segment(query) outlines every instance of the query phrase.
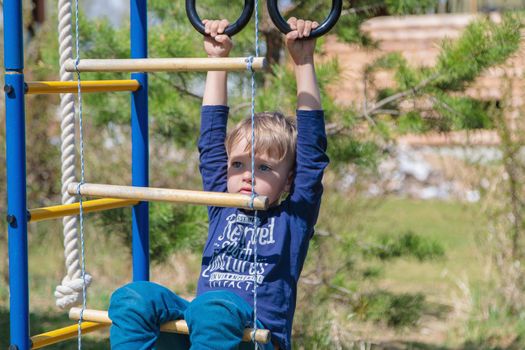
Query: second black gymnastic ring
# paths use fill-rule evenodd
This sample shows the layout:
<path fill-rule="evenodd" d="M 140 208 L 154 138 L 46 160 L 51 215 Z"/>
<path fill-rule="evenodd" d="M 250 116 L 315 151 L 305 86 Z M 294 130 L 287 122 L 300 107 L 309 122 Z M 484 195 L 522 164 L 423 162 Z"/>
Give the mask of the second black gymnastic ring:
<path fill-rule="evenodd" d="M 341 14 L 342 8 L 342 0 L 332 0 L 332 7 L 330 13 L 326 19 L 316 29 L 312 30 L 309 37 L 312 38 L 318 37 L 323 35 L 330 31 L 337 22 Z M 286 34 L 292 30 L 289 25 L 286 21 L 281 15 L 278 8 L 278 0 L 267 0 L 267 5 L 270 17 L 277 28 L 284 34 Z"/>
<path fill-rule="evenodd" d="M 254 10 L 254 0 L 245 0 L 245 4 L 242 12 L 240 16 L 237 21 L 229 25 L 225 30 L 224 34 L 225 34 L 231 37 L 239 32 L 247 25 L 251 18 L 252 14 Z M 196 10 L 196 0 L 186 0 L 186 13 L 188 18 L 195 29 L 199 32 L 204 35 L 209 35 L 205 33 L 205 27 Z"/>

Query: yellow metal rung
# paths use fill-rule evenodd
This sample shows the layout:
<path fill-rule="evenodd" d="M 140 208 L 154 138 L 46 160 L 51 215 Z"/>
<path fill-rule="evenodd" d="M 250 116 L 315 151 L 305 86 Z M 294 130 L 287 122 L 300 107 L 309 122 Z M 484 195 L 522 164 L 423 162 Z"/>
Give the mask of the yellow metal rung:
<path fill-rule="evenodd" d="M 68 216 L 78 215 L 80 211 L 80 203 L 71 203 L 73 204 L 60 205 L 33 209 L 29 210 L 29 217 L 28 221 L 37 221 Z M 101 211 L 118 208 L 136 205 L 140 202 L 136 200 L 110 198 L 105 198 L 101 199 L 82 201 L 83 213 Z"/>
<path fill-rule="evenodd" d="M 44 333 L 31 337 L 31 341 L 32 345 L 31 349 L 39 349 L 46 346 L 58 343 L 65 340 L 77 338 L 78 334 L 78 324 L 73 325 L 62 328 Z M 87 333 L 102 329 L 110 325 L 102 323 L 94 322 L 90 322 L 86 321 L 81 324 L 82 333 Z"/>
<path fill-rule="evenodd" d="M 106 92 L 129 91 L 137 91 L 140 87 L 138 80 L 100 80 L 98 81 L 81 81 L 81 86 L 82 92 Z M 65 93 L 77 93 L 78 89 L 78 82 L 74 81 L 35 81 L 31 82 L 26 82 L 26 94 L 42 94 Z"/>

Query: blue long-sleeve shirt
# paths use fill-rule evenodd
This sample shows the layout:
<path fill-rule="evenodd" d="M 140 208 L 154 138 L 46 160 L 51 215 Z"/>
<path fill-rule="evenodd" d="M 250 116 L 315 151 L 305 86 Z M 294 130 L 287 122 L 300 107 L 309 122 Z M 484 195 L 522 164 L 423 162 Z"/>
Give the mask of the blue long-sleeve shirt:
<path fill-rule="evenodd" d="M 326 152 L 326 140 L 323 111 L 298 111 L 297 113 L 297 143 L 295 177 L 289 196 L 279 205 L 258 213 L 256 237 L 254 233 L 253 212 L 232 208 L 208 207 L 209 229 L 207 241 L 204 248 L 200 278 L 198 284 L 197 295 L 212 290 L 227 290 L 237 294 L 253 306 L 253 284 L 255 280 L 254 248 L 257 243 L 257 318 L 272 334 L 272 340 L 277 341 L 283 350 L 291 349 L 291 331 L 296 302 L 297 283 L 300 275 L 318 216 L 323 189 L 322 180 L 323 173 L 329 161 Z M 227 192 L 227 155 L 225 147 L 226 128 L 229 109 L 225 106 L 202 106 L 201 133 L 198 146 L 200 154 L 200 170 L 205 191 Z"/>

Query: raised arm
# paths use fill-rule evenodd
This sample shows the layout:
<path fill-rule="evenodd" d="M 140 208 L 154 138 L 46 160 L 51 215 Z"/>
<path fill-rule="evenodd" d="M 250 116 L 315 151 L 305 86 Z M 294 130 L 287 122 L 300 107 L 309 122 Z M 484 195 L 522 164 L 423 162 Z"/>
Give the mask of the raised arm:
<path fill-rule="evenodd" d="M 226 35 L 222 34 L 229 23 L 226 19 L 221 20 L 203 20 L 206 33 L 210 35 L 204 37 L 204 48 L 209 58 L 218 57 L 228 57 L 230 51 L 232 47 L 232 40 Z M 227 73 L 224 71 L 209 71 L 207 75 L 202 105 L 227 105 Z"/>
<path fill-rule="evenodd" d="M 228 116 L 227 97 L 227 76 L 225 71 L 211 71 L 207 73 L 206 82 L 202 104 L 200 137 L 198 145 L 200 156 L 200 170 L 203 182 L 203 186 L 205 190 L 222 192 L 226 191 L 227 156 L 224 144 L 226 133 L 226 127 Z M 227 35 L 221 34 L 228 25 L 228 20 L 204 20 L 206 33 L 210 35 L 204 37 L 204 47 L 205 51 L 209 57 L 227 57 L 232 47 L 232 41 Z"/>
<path fill-rule="evenodd" d="M 299 216 L 303 216 L 304 220 L 312 231 L 317 219 L 323 189 L 322 182 L 323 173 L 329 161 L 326 152 L 327 143 L 325 131 L 324 118 L 314 64 L 315 39 L 303 39 L 308 37 L 311 30 L 318 26 L 317 22 L 298 20 L 292 17 L 288 22 L 293 30 L 286 35 L 286 44 L 294 64 L 297 86 L 297 150 L 295 176 L 291 196 L 291 201 L 296 207 L 296 212 Z"/>
<path fill-rule="evenodd" d="M 314 60 L 314 54 L 316 39 L 306 39 L 310 34 L 311 30 L 317 28 L 319 24 L 317 22 L 299 19 L 293 17 L 287 20 L 292 30 L 286 36 L 286 45 L 293 61 L 297 85 L 297 110 L 321 110 L 321 100 L 315 71 Z"/>

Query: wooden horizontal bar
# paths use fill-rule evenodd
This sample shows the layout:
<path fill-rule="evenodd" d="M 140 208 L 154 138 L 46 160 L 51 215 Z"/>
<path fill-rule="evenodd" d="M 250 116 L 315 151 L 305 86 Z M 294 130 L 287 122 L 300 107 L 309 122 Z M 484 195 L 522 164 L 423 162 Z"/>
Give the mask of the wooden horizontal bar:
<path fill-rule="evenodd" d="M 82 92 L 107 92 L 130 91 L 137 91 L 140 87 L 138 80 L 100 80 L 98 81 L 81 81 L 81 88 Z M 32 82 L 26 82 L 26 94 L 42 94 L 65 93 L 78 93 L 78 81 L 34 81 Z"/>
<path fill-rule="evenodd" d="M 99 322 L 105 324 L 112 324 L 107 311 L 99 310 L 85 309 L 83 312 L 83 321 Z M 169 321 L 161 326 L 160 330 L 164 332 L 184 334 L 188 334 L 189 330 L 185 320 L 177 320 L 173 321 Z M 260 343 L 267 344 L 270 340 L 270 331 L 263 329 L 257 329 L 255 333 L 255 340 Z M 69 318 L 73 320 L 78 320 L 80 317 L 81 308 L 71 308 L 69 314 Z M 246 342 L 250 342 L 253 329 L 249 328 L 245 328 L 242 340 Z"/>
<path fill-rule="evenodd" d="M 55 344 L 69 339 L 74 339 L 78 337 L 78 324 L 73 325 L 62 328 L 44 333 L 31 337 L 31 342 L 32 344 L 31 349 L 39 349 L 49 345 Z M 86 321 L 81 323 L 81 327 L 82 333 L 89 333 L 101 329 L 108 327 L 109 325 L 105 323 L 93 322 Z"/>
<path fill-rule="evenodd" d="M 179 72 L 202 71 L 240 71 L 247 70 L 247 58 L 243 57 L 232 58 L 228 57 L 222 57 L 220 58 L 154 58 L 132 59 L 83 59 L 79 61 L 78 68 L 78 72 Z M 252 65 L 253 70 L 262 70 L 266 65 L 266 60 L 262 57 L 254 57 Z M 66 71 L 71 72 L 75 72 L 74 60 L 68 60 L 65 64 Z"/>
<path fill-rule="evenodd" d="M 38 221 L 69 216 L 78 215 L 80 212 L 80 203 L 70 203 L 72 204 L 59 205 L 33 209 L 29 210 L 29 216 L 28 221 Z M 84 213 L 101 211 L 135 205 L 139 203 L 137 200 L 110 198 L 102 198 L 104 199 L 91 200 L 82 202 L 82 207 Z"/>
<path fill-rule="evenodd" d="M 249 195 L 226 193 L 187 190 L 169 189 L 147 187 L 125 186 L 98 184 L 85 183 L 81 185 L 80 195 L 99 197 L 106 197 L 137 200 L 142 201 L 158 201 L 180 203 L 213 206 L 252 209 L 250 206 L 251 197 Z M 253 210 L 264 210 L 268 209 L 268 198 L 265 196 L 256 196 L 253 201 Z M 78 183 L 70 183 L 67 189 L 68 193 L 73 195 L 77 194 Z"/>

